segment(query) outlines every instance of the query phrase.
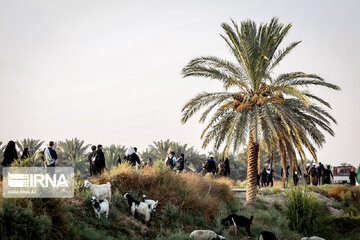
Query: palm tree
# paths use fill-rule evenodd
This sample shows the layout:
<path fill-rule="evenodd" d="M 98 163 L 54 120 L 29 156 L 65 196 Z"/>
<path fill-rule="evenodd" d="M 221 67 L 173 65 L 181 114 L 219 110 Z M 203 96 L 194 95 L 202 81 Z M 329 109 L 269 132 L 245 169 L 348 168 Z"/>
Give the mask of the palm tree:
<path fill-rule="evenodd" d="M 328 119 L 333 120 L 330 114 L 313 103 L 314 100 L 329 107 L 329 104 L 322 99 L 312 94 L 309 90 L 304 88 L 312 85 L 323 86 L 333 89 L 340 90 L 338 86 L 328 83 L 320 77 L 314 74 L 308 74 L 301 72 L 294 72 L 274 76 L 273 70 L 292 49 L 301 42 L 294 42 L 283 49 L 278 48 L 291 28 L 291 24 L 285 25 L 279 23 L 277 18 L 273 18 L 270 23 L 257 25 L 254 21 L 242 21 L 239 27 L 233 20 L 231 26 L 223 22 L 222 27 L 225 33 L 222 37 L 228 46 L 235 62 L 230 61 L 211 56 L 200 57 L 192 60 L 181 70 L 184 77 L 196 76 L 219 80 L 226 91 L 210 93 L 205 92 L 201 93 L 186 103 L 182 110 L 182 122 L 184 123 L 202 108 L 206 108 L 200 118 L 201 124 L 205 121 L 210 113 L 214 113 L 202 134 L 204 148 L 213 142 L 215 150 L 223 146 L 223 150 L 226 154 L 232 146 L 236 150 L 248 140 L 248 153 L 246 199 L 248 204 L 254 205 L 256 198 L 256 184 L 260 146 L 260 142 L 270 145 L 276 142 L 283 143 L 278 145 L 282 147 L 286 138 L 289 144 L 293 144 L 300 153 L 304 146 L 315 154 L 313 147 L 308 136 L 319 145 L 324 142 L 316 142 L 320 136 L 313 136 L 320 133 L 319 127 L 328 132 L 332 132 Z M 301 125 L 301 134 L 299 134 L 298 128 Z M 232 88 L 236 92 L 229 92 Z"/>
<path fill-rule="evenodd" d="M 85 154 L 86 150 L 92 145 L 90 144 L 84 145 L 84 141 L 76 138 L 73 138 L 73 139 L 62 141 L 57 142 L 56 147 L 55 147 L 59 152 L 62 156 L 64 158 L 68 160 L 73 164 L 77 161 L 81 161 L 86 159 Z"/>
<path fill-rule="evenodd" d="M 119 155 L 122 159 L 127 149 L 125 146 L 119 145 L 117 146 L 113 144 L 108 147 L 104 148 L 104 154 L 107 168 L 110 169 L 115 165 L 116 165 L 118 157 Z"/>
<path fill-rule="evenodd" d="M 151 158 L 155 160 L 164 160 L 170 153 L 172 151 L 176 152 L 176 156 L 178 156 L 182 153 L 184 153 L 185 157 L 190 163 L 189 168 L 192 171 L 200 172 L 201 170 L 202 163 L 206 158 L 206 156 L 199 153 L 194 147 L 190 147 L 186 144 L 182 144 L 177 142 L 174 142 L 168 139 L 166 140 L 154 141 L 153 144 L 148 147 L 141 155 L 143 159 Z"/>
<path fill-rule="evenodd" d="M 18 151 L 23 152 L 25 148 L 27 148 L 31 149 L 31 158 L 33 157 L 44 143 L 45 142 L 38 139 L 34 139 L 26 138 L 21 140 L 16 140 L 16 145 L 18 149 Z"/>

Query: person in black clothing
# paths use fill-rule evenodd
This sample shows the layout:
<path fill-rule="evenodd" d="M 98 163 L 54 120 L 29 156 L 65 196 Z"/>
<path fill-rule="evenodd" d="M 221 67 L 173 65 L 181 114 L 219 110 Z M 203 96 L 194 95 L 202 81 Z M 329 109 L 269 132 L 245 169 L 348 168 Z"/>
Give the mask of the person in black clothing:
<path fill-rule="evenodd" d="M 135 147 L 131 149 L 130 149 L 128 158 L 131 165 L 132 166 L 137 166 L 138 170 L 140 168 L 141 164 L 139 156 L 137 154 L 137 148 Z"/>
<path fill-rule="evenodd" d="M 15 143 L 14 141 L 9 141 L 9 142 L 6 147 L 4 153 L 3 157 L 3 161 L 2 161 L 1 165 L 5 167 L 9 167 L 14 161 L 18 159 L 18 155 L 16 150 Z"/>
<path fill-rule="evenodd" d="M 261 187 L 266 187 L 267 181 L 267 175 L 266 168 L 264 167 L 262 172 L 261 173 Z"/>
<path fill-rule="evenodd" d="M 331 184 L 331 178 L 333 178 L 333 175 L 331 170 L 330 169 L 330 165 L 327 165 L 327 166 L 326 170 L 325 168 L 323 172 L 324 178 L 324 184 Z"/>
<path fill-rule="evenodd" d="M 97 151 L 96 152 L 96 147 L 94 144 L 91 148 L 92 152 L 88 155 L 89 164 L 90 164 L 89 168 L 90 176 L 96 175 L 96 168 L 95 163 Z"/>
<path fill-rule="evenodd" d="M 103 150 L 102 152 L 103 147 L 100 143 L 97 147 L 96 158 L 95 162 L 96 170 L 96 174 L 101 174 L 106 168 L 105 158 L 104 155 Z"/>
<path fill-rule="evenodd" d="M 349 176 L 350 181 L 350 185 L 354 185 L 354 186 L 356 185 L 356 181 L 357 175 L 355 172 L 355 170 L 353 167 L 352 169 Z"/>
<path fill-rule="evenodd" d="M 325 169 L 322 163 L 320 162 L 319 161 L 319 166 L 317 168 L 318 177 L 319 185 L 325 184 L 323 183 L 324 181 L 324 176 L 323 172 Z"/>
<path fill-rule="evenodd" d="M 207 165 L 206 170 L 208 172 L 213 173 L 211 174 L 216 175 L 216 169 L 217 171 L 216 164 L 214 159 L 214 155 L 210 155 L 210 157 L 206 164 Z"/>
<path fill-rule="evenodd" d="M 117 165 L 121 164 L 122 162 L 122 160 L 119 154 L 118 153 L 117 160 Z"/>
<path fill-rule="evenodd" d="M 177 159 L 178 167 L 177 165 L 177 170 L 179 173 L 183 171 L 184 170 L 186 159 L 185 161 L 184 155 L 182 152 L 180 155 L 180 158 Z"/>
<path fill-rule="evenodd" d="M 21 160 L 23 160 L 31 157 L 30 154 L 29 148 L 26 147 L 26 149 L 25 147 L 21 157 Z"/>
<path fill-rule="evenodd" d="M 271 182 L 271 187 L 273 187 L 274 179 L 274 170 L 270 168 L 270 167 L 269 165 L 267 172 L 267 186 L 269 186 Z"/>
<path fill-rule="evenodd" d="M 230 165 L 228 157 L 227 159 L 226 157 L 224 162 L 225 166 L 225 176 L 230 176 Z"/>

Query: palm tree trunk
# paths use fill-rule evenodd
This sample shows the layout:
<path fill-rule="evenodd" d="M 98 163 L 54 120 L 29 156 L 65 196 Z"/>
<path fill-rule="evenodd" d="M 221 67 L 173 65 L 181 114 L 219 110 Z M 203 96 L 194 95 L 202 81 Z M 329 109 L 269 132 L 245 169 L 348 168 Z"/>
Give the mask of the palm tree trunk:
<path fill-rule="evenodd" d="M 281 160 L 282 172 L 282 176 L 283 186 L 285 189 L 286 185 L 285 183 L 286 181 L 286 155 L 285 148 L 282 141 L 280 139 L 279 141 L 279 151 Z"/>
<path fill-rule="evenodd" d="M 246 196 L 246 204 L 254 206 L 256 202 L 257 186 L 257 169 L 259 153 L 259 144 L 255 141 L 250 127 L 249 137 L 248 148 L 248 156 L 247 175 Z"/>
<path fill-rule="evenodd" d="M 288 183 L 290 186 L 294 186 L 293 176 L 294 170 L 294 165 L 297 164 L 296 157 L 296 156 L 293 150 L 292 146 L 290 142 L 286 141 L 286 147 L 288 155 L 290 170 L 288 179 Z"/>
<path fill-rule="evenodd" d="M 261 146 L 259 145 L 258 157 L 258 161 L 257 166 L 258 175 L 260 175 L 261 171 Z"/>

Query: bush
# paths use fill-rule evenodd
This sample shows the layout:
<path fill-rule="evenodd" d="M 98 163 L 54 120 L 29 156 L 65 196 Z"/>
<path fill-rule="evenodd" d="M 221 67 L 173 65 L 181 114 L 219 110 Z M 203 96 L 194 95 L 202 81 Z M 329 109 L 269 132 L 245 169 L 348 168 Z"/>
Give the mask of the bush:
<path fill-rule="evenodd" d="M 339 201 L 346 201 L 359 202 L 360 200 L 360 189 L 358 188 L 345 185 L 334 185 L 328 189 L 328 195 Z"/>
<path fill-rule="evenodd" d="M 0 205 L 0 221 L 1 229 L 0 233 L 1 239 L 13 238 L 26 239 L 36 239 L 45 238 L 49 237 L 52 227 L 52 222 L 50 217 L 45 214 L 36 215 L 33 211 L 33 207 L 30 201 L 25 208 L 15 204 L 9 200 L 2 199 Z"/>
<path fill-rule="evenodd" d="M 302 188 L 298 187 L 294 188 L 286 193 L 285 205 L 286 209 L 285 208 L 284 213 L 289 222 L 290 229 L 298 232 L 306 236 L 320 235 L 321 236 L 325 230 L 323 223 L 323 216 L 327 214 L 325 211 L 325 206 L 318 201 L 311 193 Z"/>
<path fill-rule="evenodd" d="M 162 208 L 160 216 L 161 222 L 164 228 L 168 228 L 172 229 L 178 227 L 179 227 L 179 208 L 170 202 L 169 202 Z"/>

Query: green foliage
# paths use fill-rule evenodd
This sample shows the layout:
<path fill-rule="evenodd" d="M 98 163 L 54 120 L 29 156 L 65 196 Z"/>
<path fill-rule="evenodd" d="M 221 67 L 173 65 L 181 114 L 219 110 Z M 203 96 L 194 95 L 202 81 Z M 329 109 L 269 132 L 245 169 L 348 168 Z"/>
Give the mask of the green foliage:
<path fill-rule="evenodd" d="M 59 152 L 59 154 L 61 157 L 66 159 L 73 163 L 78 160 L 84 160 L 85 157 L 86 159 L 85 153 L 87 149 L 92 145 L 90 144 L 84 145 L 84 141 L 77 138 L 73 138 L 73 139 L 62 141 L 57 142 L 56 147 L 56 148 Z"/>
<path fill-rule="evenodd" d="M 179 216 L 179 208 L 170 202 L 168 202 L 163 208 L 161 211 L 160 216 L 161 221 L 163 225 L 163 227 L 172 229 L 180 227 L 179 226 L 180 220 L 178 216 Z"/>
<path fill-rule="evenodd" d="M 117 164 L 117 160 L 119 156 L 123 161 L 123 158 L 126 152 L 127 147 L 120 145 L 115 145 L 113 144 L 108 147 L 105 147 L 103 151 L 104 153 L 106 164 L 106 168 L 109 169 L 110 169 Z"/>
<path fill-rule="evenodd" d="M 331 230 L 324 223 L 324 217 L 328 214 L 325 210 L 325 206 L 318 201 L 317 198 L 305 189 L 304 188 L 296 187 L 286 193 L 285 208 L 286 206 L 284 213 L 289 222 L 289 226 L 291 230 L 294 230 L 306 236 L 320 235 L 324 235 L 325 232 Z"/>
<path fill-rule="evenodd" d="M 36 239 L 45 238 L 49 237 L 51 232 L 52 226 L 52 222 L 50 217 L 45 214 L 36 215 L 33 211 L 33 207 L 30 201 L 24 208 L 20 206 L 15 204 L 10 200 L 1 199 L 0 204 L 0 224 L 1 228 L 0 235 L 1 239 L 11 238 L 26 239 Z"/>

